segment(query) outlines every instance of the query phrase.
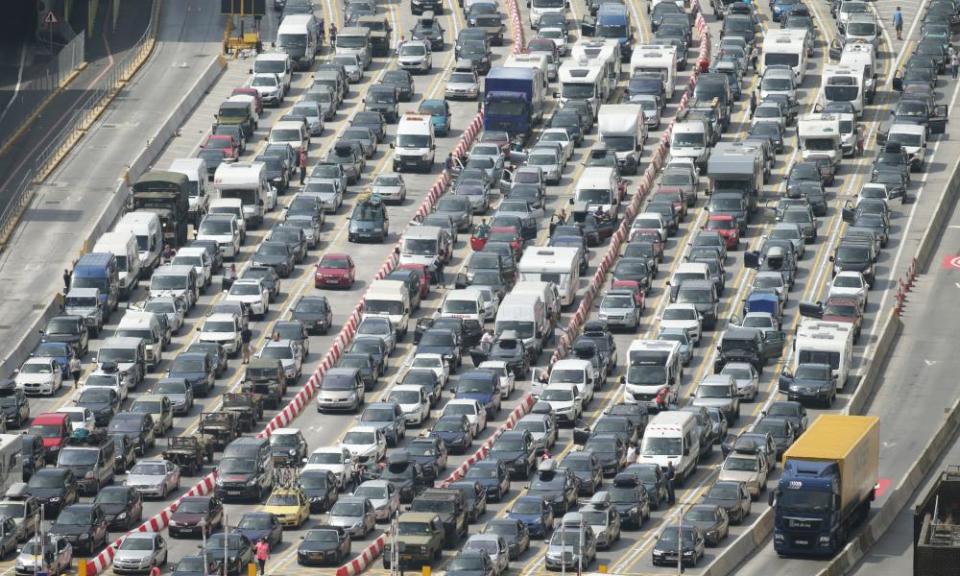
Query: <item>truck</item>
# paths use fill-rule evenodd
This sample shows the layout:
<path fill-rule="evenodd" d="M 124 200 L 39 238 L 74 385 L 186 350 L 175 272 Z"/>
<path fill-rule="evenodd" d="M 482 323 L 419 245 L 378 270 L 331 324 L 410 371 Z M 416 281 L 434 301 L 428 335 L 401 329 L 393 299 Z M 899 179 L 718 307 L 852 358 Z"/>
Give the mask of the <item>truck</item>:
<path fill-rule="evenodd" d="M 505 131 L 512 137 L 529 135 L 534 125 L 542 121 L 545 105 L 544 79 L 540 70 L 536 68 L 495 67 L 487 74 L 484 84 L 484 131 Z"/>
<path fill-rule="evenodd" d="M 762 151 L 758 147 L 746 146 L 738 146 L 733 143 L 721 142 L 715 146 L 707 164 L 707 174 L 709 185 L 707 190 L 709 194 L 718 193 L 734 192 L 743 195 L 747 199 L 750 211 L 754 211 L 761 193 L 764 179 L 765 165 Z"/>
<path fill-rule="evenodd" d="M 770 504 L 774 509 L 774 549 L 781 556 L 803 555 L 834 556 L 844 547 L 853 528 L 867 517 L 875 493 L 879 472 L 879 417 L 822 414 L 784 453 L 783 471 L 776 488 L 770 495 Z"/>
<path fill-rule="evenodd" d="M 599 134 L 601 139 L 609 148 L 613 149 L 622 173 L 629 174 L 637 174 L 642 150 L 647 134 L 646 125 L 643 119 L 643 110 L 639 104 L 605 104 L 600 107 L 598 118 Z"/>
<path fill-rule="evenodd" d="M 960 465 L 950 465 L 939 476 L 933 485 L 916 506 L 914 510 L 913 537 L 913 576 L 951 576 L 957 572 L 957 565 L 960 560 Z"/>
<path fill-rule="evenodd" d="M 153 212 L 160 218 L 164 242 L 175 248 L 185 245 L 187 241 L 188 225 L 190 221 L 189 208 L 189 194 L 191 187 L 188 177 L 179 172 L 153 170 L 142 174 L 133 185 L 129 204 L 130 210 Z"/>

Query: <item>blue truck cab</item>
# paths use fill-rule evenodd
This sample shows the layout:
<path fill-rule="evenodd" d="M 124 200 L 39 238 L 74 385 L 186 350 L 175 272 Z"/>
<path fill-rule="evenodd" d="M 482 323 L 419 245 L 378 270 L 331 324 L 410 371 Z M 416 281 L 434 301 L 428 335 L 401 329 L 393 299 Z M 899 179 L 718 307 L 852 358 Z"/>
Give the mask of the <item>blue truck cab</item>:
<path fill-rule="evenodd" d="M 80 258 L 74 268 L 71 279 L 71 289 L 78 288 L 98 288 L 100 292 L 100 299 L 106 315 L 117 308 L 120 290 L 119 270 L 115 255 L 111 253 L 87 253 Z"/>
<path fill-rule="evenodd" d="M 530 134 L 534 125 L 543 119 L 545 102 L 544 83 L 541 70 L 530 68 L 495 67 L 487 74 L 484 84 L 484 130 L 493 131 L 506 131 L 511 137 Z"/>
<path fill-rule="evenodd" d="M 595 35 L 600 38 L 607 39 L 616 39 L 620 45 L 621 62 L 630 62 L 633 51 L 633 33 L 632 26 L 626 6 L 615 2 L 603 2 L 599 7 L 596 18 L 595 27 Z"/>

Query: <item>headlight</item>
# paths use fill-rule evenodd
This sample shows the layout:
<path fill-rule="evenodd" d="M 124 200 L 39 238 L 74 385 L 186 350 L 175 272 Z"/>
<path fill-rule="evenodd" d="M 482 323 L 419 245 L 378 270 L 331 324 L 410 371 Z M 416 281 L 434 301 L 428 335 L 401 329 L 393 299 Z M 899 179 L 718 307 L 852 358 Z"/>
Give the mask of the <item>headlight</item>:
<path fill-rule="evenodd" d="M 85 540 L 89 539 L 89 534 L 85 533 L 84 533 L 79 536 L 80 541 L 81 540 Z"/>
<path fill-rule="evenodd" d="M 288 453 L 289 453 L 290 456 L 295 456 L 296 454 L 296 450 L 294 449 L 290 449 Z"/>
<path fill-rule="evenodd" d="M 792 392 L 798 392 L 800 388 L 799 387 L 799 386 L 794 385 L 790 385 L 788 389 Z"/>
<path fill-rule="evenodd" d="M 217 477 L 216 480 L 216 485 L 218 486 L 222 486 L 223 484 L 223 482 L 222 477 Z"/>
<path fill-rule="evenodd" d="M 58 502 L 62 499 L 59 497 L 52 497 L 48 500 L 51 502 Z"/>
<path fill-rule="evenodd" d="M 258 479 L 254 478 L 250 480 L 245 484 L 249 487 L 250 486 L 255 486 L 257 482 L 257 480 Z"/>
<path fill-rule="evenodd" d="M 682 552 L 684 556 L 692 556 L 693 554 L 693 550 L 686 550 Z"/>

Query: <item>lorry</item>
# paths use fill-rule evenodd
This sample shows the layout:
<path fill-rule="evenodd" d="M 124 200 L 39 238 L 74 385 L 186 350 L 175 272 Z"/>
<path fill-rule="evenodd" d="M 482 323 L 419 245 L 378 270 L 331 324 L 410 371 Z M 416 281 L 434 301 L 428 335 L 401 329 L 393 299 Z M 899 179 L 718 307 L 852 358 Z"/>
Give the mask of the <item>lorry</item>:
<path fill-rule="evenodd" d="M 709 183 L 707 190 L 709 194 L 732 192 L 740 194 L 747 200 L 750 212 L 754 211 L 763 186 L 765 169 L 765 164 L 762 151 L 758 147 L 746 146 L 738 146 L 731 143 L 721 142 L 715 146 L 707 164 L 707 175 Z"/>
<path fill-rule="evenodd" d="M 512 137 L 520 135 L 525 136 L 530 134 L 534 125 L 542 121 L 544 113 L 545 103 L 544 81 L 541 70 L 534 68 L 495 67 L 487 74 L 484 84 L 484 131 L 505 131 Z"/>
<path fill-rule="evenodd" d="M 600 139 L 610 148 L 614 150 L 621 172 L 625 174 L 637 174 L 642 151 L 647 135 L 646 125 L 643 118 L 642 107 L 638 104 L 605 104 L 600 107 L 598 122 Z"/>
<path fill-rule="evenodd" d="M 770 504 L 774 509 L 774 549 L 781 556 L 802 555 L 833 556 L 843 548 L 854 526 L 866 518 L 875 495 L 879 471 L 879 417 L 822 414 L 784 453 L 783 471 L 777 486 L 770 496 Z"/>
<path fill-rule="evenodd" d="M 914 509 L 913 536 L 913 576 L 950 576 L 956 573 L 957 562 L 960 558 L 960 466 L 950 465 L 939 476 Z"/>
<path fill-rule="evenodd" d="M 187 241 L 188 225 L 190 221 L 189 204 L 190 181 L 186 175 L 176 172 L 155 170 L 144 173 L 133 185 L 129 206 L 131 210 L 151 212 L 157 214 L 161 222 L 164 242 L 175 248 L 185 245 Z"/>

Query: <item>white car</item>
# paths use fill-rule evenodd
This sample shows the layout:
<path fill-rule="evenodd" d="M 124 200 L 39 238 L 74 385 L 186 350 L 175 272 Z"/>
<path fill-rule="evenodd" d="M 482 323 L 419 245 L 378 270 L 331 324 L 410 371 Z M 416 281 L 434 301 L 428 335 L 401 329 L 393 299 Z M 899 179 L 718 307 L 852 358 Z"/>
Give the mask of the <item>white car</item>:
<path fill-rule="evenodd" d="M 26 395 L 42 395 L 53 396 L 63 386 L 62 371 L 60 364 L 54 359 L 49 357 L 34 357 L 26 360 L 15 374 L 15 382 L 17 387 L 22 389 Z"/>
<path fill-rule="evenodd" d="M 559 421 L 568 422 L 572 423 L 582 416 L 583 410 L 582 399 L 578 392 L 576 385 L 567 383 L 557 383 L 549 385 L 542 390 L 539 399 L 551 406 Z"/>
<path fill-rule="evenodd" d="M 230 288 L 224 300 L 227 302 L 236 302 L 249 307 L 252 314 L 257 316 L 263 318 L 269 310 L 269 292 L 260 279 L 247 278 L 249 279 L 236 279 Z"/>
<path fill-rule="evenodd" d="M 248 86 L 256 89 L 265 105 L 279 106 L 284 101 L 284 86 L 282 81 L 278 75 L 274 73 L 256 73 L 248 82 Z"/>
<path fill-rule="evenodd" d="M 869 286 L 859 271 L 844 271 L 835 275 L 831 283 L 829 291 L 828 298 L 835 296 L 856 297 L 861 303 L 862 307 L 866 307 L 868 300 L 868 296 Z"/>
<path fill-rule="evenodd" d="M 441 388 L 447 385 L 450 373 L 450 368 L 448 363 L 444 362 L 442 355 L 433 353 L 421 353 L 415 355 L 411 363 L 411 369 L 418 368 L 423 368 L 432 370 L 436 375 Z"/>
<path fill-rule="evenodd" d="M 163 459 L 139 460 L 129 472 L 125 481 L 125 485 L 134 488 L 144 496 L 154 496 L 165 500 L 167 495 L 179 489 L 181 476 L 179 466 Z"/>
<path fill-rule="evenodd" d="M 94 432 L 96 428 L 96 422 L 94 414 L 92 410 L 88 408 L 78 407 L 62 407 L 55 411 L 58 413 L 66 414 L 71 422 L 71 428 L 74 430 L 84 429 L 90 432 Z"/>
<path fill-rule="evenodd" d="M 335 476 L 341 489 L 345 487 L 349 482 L 352 469 L 352 456 L 350 451 L 345 448 L 332 446 L 330 447 L 322 447 L 313 451 L 308 458 L 306 463 L 300 472 L 311 470 L 324 470 L 332 472 Z"/>
<path fill-rule="evenodd" d="M 241 326 L 236 316 L 228 313 L 215 313 L 206 318 L 200 328 L 198 339 L 202 342 L 213 342 L 221 345 L 227 354 L 233 355 L 241 351 Z"/>
<path fill-rule="evenodd" d="M 368 426 L 355 426 L 346 433 L 340 443 L 340 447 L 347 450 L 350 454 L 352 459 L 362 464 L 370 462 L 377 462 L 385 457 L 387 448 L 386 437 L 379 428 Z"/>
<path fill-rule="evenodd" d="M 424 386 L 413 384 L 407 384 L 405 385 L 397 385 L 392 389 L 387 397 L 387 402 L 395 402 L 400 406 L 405 418 L 407 425 L 420 425 L 426 421 L 429 417 L 430 411 L 430 393 L 426 390 Z"/>
<path fill-rule="evenodd" d="M 486 429 L 487 425 L 487 420 L 485 408 L 477 400 L 467 399 L 454 399 L 447 402 L 442 412 L 442 416 L 453 415 L 465 415 L 472 429 L 473 435 L 475 437 L 479 436 L 480 432 Z"/>
<path fill-rule="evenodd" d="M 173 259 L 172 264 L 177 265 L 182 265 L 193 266 L 196 272 L 197 278 L 200 280 L 201 288 L 205 288 L 211 284 L 213 275 L 213 263 L 209 255 L 204 248 L 196 247 L 181 247 L 177 251 Z"/>
<path fill-rule="evenodd" d="M 550 128 L 542 131 L 538 143 L 559 143 L 563 154 L 564 162 L 569 161 L 572 157 L 574 149 L 574 142 L 570 137 L 567 131 L 562 128 Z"/>
<path fill-rule="evenodd" d="M 481 363 L 477 368 L 483 370 L 491 370 L 498 374 L 502 399 L 507 399 L 516 387 L 514 371 L 508 369 L 505 361 L 488 360 Z"/>
<path fill-rule="evenodd" d="M 362 483 L 354 490 L 353 495 L 357 497 L 366 498 L 370 500 L 374 507 L 376 521 L 381 522 L 385 522 L 391 519 L 394 513 L 398 511 L 400 507 L 400 492 L 392 482 L 385 480 L 369 480 Z"/>
<path fill-rule="evenodd" d="M 636 216 L 631 226 L 629 240 L 632 240 L 636 235 L 637 231 L 642 230 L 656 230 L 663 244 L 667 241 L 668 233 L 665 221 L 662 215 L 658 213 L 649 212 L 645 212 Z"/>
<path fill-rule="evenodd" d="M 695 344 L 699 345 L 702 334 L 702 319 L 696 308 L 693 304 L 681 303 L 675 303 L 667 306 L 661 315 L 660 324 L 661 329 L 685 329 L 691 337 Z"/>
<path fill-rule="evenodd" d="M 371 186 L 371 191 L 373 195 L 380 196 L 384 201 L 401 203 L 405 201 L 407 192 L 405 183 L 401 174 L 382 174 L 376 176 Z"/>

